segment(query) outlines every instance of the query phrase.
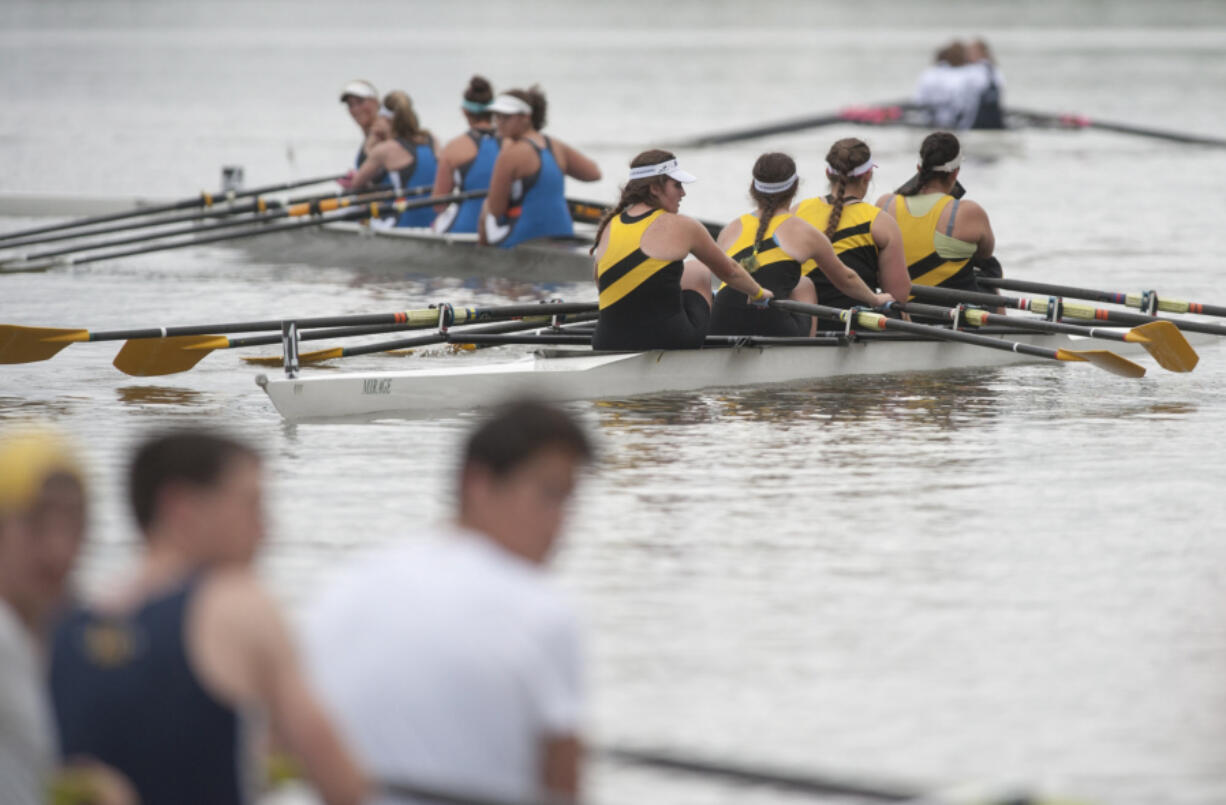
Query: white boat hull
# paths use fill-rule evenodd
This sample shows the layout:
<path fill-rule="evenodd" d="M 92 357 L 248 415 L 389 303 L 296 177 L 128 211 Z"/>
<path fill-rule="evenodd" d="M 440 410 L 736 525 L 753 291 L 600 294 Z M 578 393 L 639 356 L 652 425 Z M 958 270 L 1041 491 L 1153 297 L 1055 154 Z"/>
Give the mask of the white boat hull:
<path fill-rule="evenodd" d="M 886 339 L 858 341 L 842 346 L 777 346 L 627 353 L 595 353 L 585 349 L 540 352 L 516 361 L 475 365 L 458 360 L 448 367 L 414 371 L 349 373 L 292 378 L 256 378 L 285 420 L 302 421 L 406 415 L 464 410 L 496 403 L 505 398 L 527 394 L 551 400 L 610 399 L 711 388 L 800 382 L 836 376 L 1002 366 L 1044 360 L 1023 354 L 946 341 Z M 1028 333 L 1008 336 L 1011 340 L 1053 348 L 1086 348 L 1086 341 L 1063 336 Z"/>

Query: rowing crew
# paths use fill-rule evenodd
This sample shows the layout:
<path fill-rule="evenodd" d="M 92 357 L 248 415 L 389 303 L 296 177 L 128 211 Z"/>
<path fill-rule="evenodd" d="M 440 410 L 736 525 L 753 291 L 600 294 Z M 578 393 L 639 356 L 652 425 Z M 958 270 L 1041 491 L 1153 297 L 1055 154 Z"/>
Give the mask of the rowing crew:
<path fill-rule="evenodd" d="M 495 97 L 490 83 L 481 76 L 473 76 L 463 94 L 460 110 L 469 128 L 437 150 L 433 134 L 421 127 L 408 94 L 396 89 L 380 99 L 375 87 L 365 80 L 352 81 L 342 89 L 341 99 L 366 137 L 355 159 L 355 170 L 341 182 L 348 189 L 403 189 L 430 186 L 433 197 L 484 190 L 486 195 L 446 205 L 408 209 L 390 223 L 400 227 L 432 227 L 436 232 L 477 233 L 482 243 L 509 248 L 532 238 L 573 237 L 573 223 L 564 194 L 564 177 L 596 182 L 602 175 L 594 161 L 562 141 L 542 133 L 546 123 L 547 102 L 539 87 L 509 90 Z"/>
<path fill-rule="evenodd" d="M 634 158 L 620 200 L 601 221 L 593 248 L 600 314 L 592 346 L 607 350 L 683 349 L 701 347 L 707 334 L 793 336 L 811 335 L 818 328 L 839 328 L 841 323 L 794 316 L 766 305 L 773 297 L 841 307 L 877 306 L 907 299 L 912 284 L 980 291 L 973 269 L 978 262 L 991 267 L 995 241 L 987 214 L 978 204 L 954 197 L 961 163 L 960 145 L 953 133 L 937 132 L 924 139 L 916 174 L 893 194 L 882 195 L 874 206 L 865 200 L 875 167 L 868 145 L 854 137 L 838 141 L 828 151 L 826 165 L 829 193 L 793 204 L 800 183 L 793 158 L 781 153 L 762 154 L 753 167 L 750 194 L 756 209 L 730 222 L 715 240 L 698 221 L 677 213 L 687 184 L 696 180 L 669 151 L 649 149 Z M 712 274 L 724 283 L 714 297 L 711 292 Z"/>

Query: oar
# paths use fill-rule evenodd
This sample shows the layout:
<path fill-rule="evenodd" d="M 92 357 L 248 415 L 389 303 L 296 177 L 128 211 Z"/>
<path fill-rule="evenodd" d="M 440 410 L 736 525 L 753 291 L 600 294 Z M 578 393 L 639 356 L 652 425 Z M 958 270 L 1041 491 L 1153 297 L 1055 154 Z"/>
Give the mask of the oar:
<path fill-rule="evenodd" d="M 820 305 L 807 304 L 789 300 L 771 300 L 770 304 L 786 311 L 847 321 L 854 316 L 853 323 L 874 330 L 894 330 L 924 335 L 932 338 L 976 345 L 1053 360 L 1076 362 L 1088 362 L 1097 367 L 1124 377 L 1136 378 L 1145 375 L 1145 368 L 1108 350 L 1086 350 L 1052 349 L 965 332 L 889 318 L 879 313 L 853 309 L 849 310 Z"/>
<path fill-rule="evenodd" d="M 1126 311 L 1114 310 L 1067 302 L 1061 299 L 1053 303 L 1060 307 L 1059 318 L 1106 322 L 1124 325 L 1143 325 L 1155 322 L 1169 322 L 1182 331 L 1204 333 L 1226 337 L 1226 326 L 1209 322 L 1151 316 Z M 1007 296 L 950 289 L 940 287 L 922 286 L 912 284 L 911 294 L 918 299 L 946 304 L 967 302 L 995 307 L 1009 307 L 1041 314 L 1049 314 L 1053 306 L 1052 299 Z M 979 276 L 978 281 L 983 284 L 985 278 Z"/>
<path fill-rule="evenodd" d="M 16 269 L 26 271 L 44 270 L 60 265 L 81 265 L 100 261 L 161 251 L 185 248 L 291 231 L 320 226 L 324 224 L 400 213 L 404 211 L 483 196 L 486 190 L 475 190 L 462 193 L 410 201 L 400 198 L 393 201 L 375 202 L 368 205 L 349 208 L 329 216 L 314 217 L 308 220 L 254 227 L 250 230 L 233 233 L 212 235 L 168 243 L 162 243 L 79 258 L 62 258 L 54 262 L 18 264 Z M 0 266 L 0 271 L 9 270 L 7 266 Z"/>
<path fill-rule="evenodd" d="M 127 341 L 116 356 L 112 364 L 124 373 L 135 376 L 157 376 L 179 373 L 191 369 L 214 350 L 241 348 L 282 343 L 280 332 L 268 335 L 233 338 L 217 335 L 188 335 L 156 339 L 140 339 Z M 554 303 L 547 305 L 524 305 L 481 309 L 473 308 L 461 309 L 451 322 L 461 324 L 519 317 L 515 321 L 498 325 L 499 330 L 490 329 L 483 332 L 512 332 L 516 330 L 537 328 L 551 322 L 555 316 L 562 320 L 580 320 L 593 315 L 594 304 L 570 303 Z M 298 341 L 340 338 L 432 327 L 439 325 L 440 311 L 432 308 L 433 317 L 379 325 L 308 330 L 298 334 Z M 478 331 L 461 329 L 453 333 L 447 332 L 441 340 L 426 343 L 441 343 L 451 340 L 464 343 L 465 336 Z M 318 361 L 343 355 L 319 356 L 336 350 L 323 350 L 299 356 L 300 362 Z M 280 359 L 261 359 L 249 361 L 255 363 L 279 363 Z"/>
<path fill-rule="evenodd" d="M 396 324 L 424 326 L 483 321 L 549 312 L 566 313 L 592 310 L 595 303 L 553 303 L 548 308 L 538 303 L 480 308 L 451 308 L 451 313 L 440 321 L 442 315 L 438 307 L 388 313 L 299 318 L 92 332 L 85 329 L 73 329 L 0 325 L 0 364 L 24 363 L 47 360 L 72 343 L 147 339 L 270 331 L 280 332 L 285 323 L 292 321 L 301 329 L 349 326 Z"/>
<path fill-rule="evenodd" d="M 90 217 L 57 224 L 10 232 L 0 235 L 0 242 L 48 232 L 70 229 L 132 217 L 153 215 L 159 213 L 199 207 L 211 207 L 216 203 L 231 202 L 240 198 L 246 198 L 289 189 L 337 180 L 340 175 L 331 175 L 266 186 L 244 191 L 213 194 L 204 191 L 198 196 L 172 203 L 147 207 L 104 215 Z"/>
<path fill-rule="evenodd" d="M 1226 147 L 1226 139 L 1185 133 L 1093 119 L 1083 115 L 1046 113 L 1014 108 L 1008 108 L 1005 113 L 1007 117 L 1018 119 L 1030 126 L 1069 129 L 1096 129 L 1174 142 L 1219 147 Z"/>
<path fill-rule="evenodd" d="M 212 220 L 250 213 L 258 214 L 299 204 L 335 199 L 352 198 L 362 194 L 346 192 L 333 192 L 301 196 L 283 201 L 276 198 L 259 197 L 250 202 L 240 205 L 230 205 L 220 209 L 157 217 L 150 220 L 140 220 L 89 229 L 79 230 L 0 243 L 0 248 L 6 249 L 32 245 L 38 245 L 139 229 L 150 228 L 191 221 Z M 401 195 L 408 197 L 429 194 L 432 186 L 420 186 L 405 189 Z M 364 195 L 370 195 L 373 191 L 369 191 Z"/>
<path fill-rule="evenodd" d="M 950 308 L 910 302 L 895 304 L 896 308 L 911 313 L 955 321 L 962 319 L 976 326 L 997 325 L 1041 332 L 1063 333 L 1091 338 L 1139 344 L 1149 352 L 1160 366 L 1172 372 L 1191 372 L 1198 362 L 1198 355 L 1173 323 L 1160 321 L 1148 323 L 1125 331 L 1114 328 L 1096 328 L 1016 316 L 1007 316 L 976 309 L 955 310 Z"/>
<path fill-rule="evenodd" d="M 599 223 L 605 212 L 614 205 L 592 201 L 567 198 L 566 200 L 573 220 L 578 222 L 591 223 Z M 709 231 L 713 238 L 718 236 L 724 225 L 712 221 L 700 220 L 699 222 Z"/>
<path fill-rule="evenodd" d="M 708 134 L 677 141 L 673 146 L 679 148 L 692 148 L 723 144 L 844 123 L 885 122 L 900 119 L 905 111 L 913 106 L 909 103 L 899 102 L 844 109 L 836 112 L 813 115 L 723 132 Z"/>
<path fill-rule="evenodd" d="M 380 201 L 387 201 L 398 197 L 397 191 L 389 190 L 358 196 L 337 196 L 286 206 L 249 217 L 240 217 L 204 225 L 194 225 L 99 242 L 77 244 L 64 248 L 31 254 L 0 261 L 0 266 L 7 267 L 22 263 L 55 258 L 83 251 L 90 251 L 184 235 L 199 235 L 256 224 L 266 223 L 286 218 L 292 218 L 310 215 L 317 216 L 340 209 Z"/>
<path fill-rule="evenodd" d="M 1226 307 L 1203 303 L 1166 299 L 1152 291 L 1141 293 L 1122 293 L 1012 279 L 982 277 L 978 279 L 980 284 L 1009 290 L 1044 294 L 1104 302 L 1137 308 L 1143 311 L 1148 310 L 1152 302 L 1156 310 L 1181 314 L 1188 313 L 1226 317 Z"/>

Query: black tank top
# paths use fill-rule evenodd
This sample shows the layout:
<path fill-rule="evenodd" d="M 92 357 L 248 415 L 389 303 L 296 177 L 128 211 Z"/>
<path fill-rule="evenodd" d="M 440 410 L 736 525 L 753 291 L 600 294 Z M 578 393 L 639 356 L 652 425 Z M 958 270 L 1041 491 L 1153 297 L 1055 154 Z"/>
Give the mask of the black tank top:
<path fill-rule="evenodd" d="M 239 713 L 205 691 L 189 663 L 184 640 L 185 616 L 199 582 L 195 577 L 170 592 L 152 600 L 124 618 L 104 616 L 79 607 L 69 612 L 56 629 L 52 646 L 50 683 L 63 756 L 86 755 L 116 768 L 132 782 L 143 804 L 236 805 L 247 802 L 248 781 L 243 763 Z"/>

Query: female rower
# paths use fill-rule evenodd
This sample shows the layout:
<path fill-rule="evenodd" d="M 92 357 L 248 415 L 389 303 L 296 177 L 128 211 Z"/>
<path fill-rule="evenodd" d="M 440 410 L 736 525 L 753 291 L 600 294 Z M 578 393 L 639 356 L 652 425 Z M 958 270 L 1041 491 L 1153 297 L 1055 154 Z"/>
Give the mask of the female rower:
<path fill-rule="evenodd" d="M 499 153 L 499 143 L 488 107 L 493 98 L 492 86 L 482 76 L 473 76 L 463 95 L 461 109 L 468 123 L 468 130 L 445 145 L 438 155 L 438 164 L 432 192 L 433 196 L 444 196 L 460 192 L 488 189 L 495 162 Z M 438 232 L 469 233 L 477 232 L 483 198 L 474 198 L 436 208 L 438 214 L 433 227 Z"/>
<path fill-rule="evenodd" d="M 892 194 L 882 195 L 876 205 L 897 221 L 902 237 L 908 270 L 913 284 L 976 291 L 981 290 L 975 279 L 971 262 L 991 258 L 994 250 L 995 240 L 988 216 L 979 204 L 951 196 L 958 177 L 962 156 L 958 139 L 951 132 L 936 132 L 926 137 L 921 146 L 918 174 Z"/>
<path fill-rule="evenodd" d="M 880 208 L 864 201 L 875 168 L 869 147 L 856 137 L 836 141 L 827 152 L 825 172 L 830 184 L 830 194 L 806 199 L 792 209 L 796 215 L 823 233 L 842 262 L 853 270 L 868 287 L 881 289 L 897 300 L 907 300 L 911 283 L 904 256 L 902 235 L 894 218 L 880 214 Z M 826 274 L 815 272 L 817 264 L 811 260 L 802 266 L 803 273 L 812 280 L 821 304 L 843 308 L 852 307 L 860 297 L 845 293 Z M 822 319 L 817 323 L 822 329 L 838 326 L 836 321 Z"/>
<path fill-rule="evenodd" d="M 683 184 L 696 178 L 680 168 L 673 153 L 655 149 L 638 154 L 630 164 L 631 171 L 618 203 L 601 220 L 592 252 L 595 256 L 595 275 L 599 292 L 599 317 L 592 343 L 596 350 L 690 349 L 702 347 L 710 319 L 711 272 L 755 302 L 763 304 L 774 295 L 722 251 L 702 224 L 677 212 L 686 193 Z M 682 264 L 691 252 L 700 260 Z"/>
<path fill-rule="evenodd" d="M 545 124 L 546 99 L 536 86 L 528 90 L 511 90 L 495 99 L 487 109 L 493 114 L 502 147 L 495 164 L 482 214 L 480 235 L 482 243 L 510 247 L 532 238 L 573 236 L 573 224 L 564 193 L 564 176 L 570 176 L 581 181 L 595 181 L 601 178 L 600 169 L 591 159 L 557 139 L 552 139 L 540 133 Z"/>
<path fill-rule="evenodd" d="M 802 263 L 814 261 L 824 275 L 847 296 L 872 306 L 894 300 L 889 294 L 876 294 L 855 272 L 840 261 L 827 237 L 808 223 L 788 211 L 799 183 L 793 158 L 783 153 L 767 153 L 759 157 L 753 168 L 749 194 L 758 206 L 754 213 L 746 214 L 728 224 L 720 234 L 717 245 L 749 271 L 757 282 L 769 289 L 776 298 L 788 298 L 814 304 L 820 297 L 814 289 L 815 283 L 802 275 Z M 710 332 L 720 334 L 791 336 L 811 335 L 817 328 L 814 317 L 793 315 L 780 310 L 747 305 L 746 294 L 725 284 L 715 296 Z"/>
<path fill-rule="evenodd" d="M 437 163 L 434 151 L 434 139 L 430 132 L 421 128 L 408 95 L 402 91 L 396 90 L 387 94 L 372 129 L 372 138 L 379 141 L 368 149 L 368 156 L 357 172 L 338 181 L 345 188 L 355 190 L 383 187 L 394 189 L 399 192 L 430 187 L 435 178 Z M 433 220 L 436 213 L 430 206 L 403 211 L 395 223 L 399 227 L 428 227 Z"/>

